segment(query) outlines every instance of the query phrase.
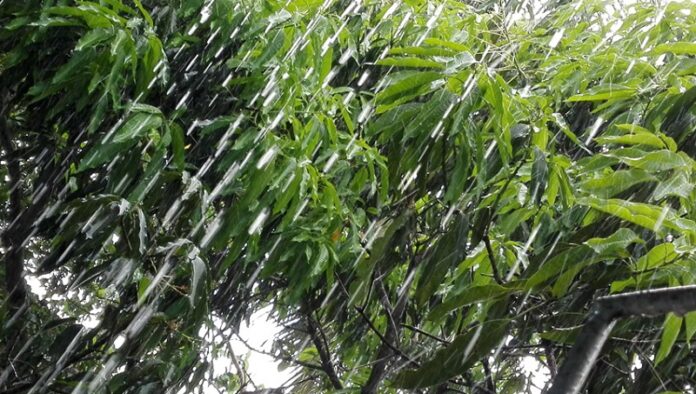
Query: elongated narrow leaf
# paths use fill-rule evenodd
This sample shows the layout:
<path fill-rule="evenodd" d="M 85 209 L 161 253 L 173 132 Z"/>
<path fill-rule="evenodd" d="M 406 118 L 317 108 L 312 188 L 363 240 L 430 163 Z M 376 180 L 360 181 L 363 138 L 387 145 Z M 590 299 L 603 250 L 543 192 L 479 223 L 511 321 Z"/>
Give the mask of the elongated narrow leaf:
<path fill-rule="evenodd" d="M 388 53 L 391 55 L 406 55 L 429 56 L 444 56 L 446 57 L 455 55 L 457 53 L 455 51 L 448 49 L 433 47 L 396 47 L 390 49 Z"/>
<path fill-rule="evenodd" d="M 629 189 L 635 185 L 642 183 L 657 180 L 654 176 L 645 170 L 635 169 L 620 170 L 603 175 L 597 178 L 590 179 L 580 183 L 578 187 L 583 190 L 588 192 L 596 196 L 606 198 L 613 197 L 625 190 Z"/>
<path fill-rule="evenodd" d="M 690 312 L 685 315 L 684 316 L 686 341 L 690 344 L 691 340 L 696 332 L 696 312 Z"/>
<path fill-rule="evenodd" d="M 610 90 L 594 93 L 585 93 L 572 96 L 566 100 L 569 102 L 596 101 L 600 101 L 621 99 L 625 99 L 631 97 L 635 94 L 635 89 L 618 89 L 614 90 Z"/>
<path fill-rule="evenodd" d="M 671 53 L 679 55 L 696 55 L 696 43 L 690 42 L 677 42 L 673 43 L 669 43 L 657 45 L 652 51 L 656 54 Z"/>
<path fill-rule="evenodd" d="M 657 365 L 663 361 L 671 352 L 680 332 L 683 318 L 678 316 L 673 313 L 669 313 L 665 319 L 663 330 L 659 347 L 655 357 L 655 365 Z"/>
<path fill-rule="evenodd" d="M 604 144 L 631 145 L 645 145 L 660 148 L 666 148 L 664 141 L 654 134 L 646 133 L 641 133 L 639 134 L 629 134 L 617 136 L 604 136 L 595 138 L 597 143 Z"/>
<path fill-rule="evenodd" d="M 534 160 L 532 165 L 532 169 L 530 187 L 531 199 L 536 204 L 540 204 L 541 199 L 544 194 L 548 180 L 548 174 L 549 172 L 545 154 L 539 148 L 535 147 L 534 150 Z"/>
<path fill-rule="evenodd" d="M 140 137 L 147 133 L 151 129 L 160 127 L 162 123 L 162 117 L 148 113 L 135 113 L 126 123 L 122 125 L 116 133 L 113 139 L 114 144 L 132 140 Z"/>
<path fill-rule="evenodd" d="M 655 246 L 638 260 L 636 264 L 636 271 L 640 272 L 653 269 L 662 265 L 669 263 L 679 256 L 675 249 L 674 243 L 666 242 Z"/>
<path fill-rule="evenodd" d="M 481 301 L 493 299 L 513 292 L 517 290 L 514 286 L 503 286 L 493 283 L 490 284 L 468 287 L 461 292 L 448 298 L 431 310 L 428 319 L 434 321 L 438 320 L 451 311 Z"/>
<path fill-rule="evenodd" d="M 460 374 L 464 373 L 478 361 L 483 358 L 501 342 L 509 322 L 504 320 L 497 320 L 484 323 L 464 334 L 457 337 L 448 345 L 436 353 L 432 359 L 422 364 L 420 368 L 413 370 L 406 370 L 398 374 L 393 381 L 393 386 L 404 389 L 414 389 L 434 386 Z"/>
<path fill-rule="evenodd" d="M 607 238 L 592 238 L 584 243 L 589 246 L 598 254 L 606 256 L 619 256 L 626 254 L 626 250 L 630 244 L 643 242 L 641 238 L 633 231 L 627 228 L 621 228 Z"/>
<path fill-rule="evenodd" d="M 665 233 L 666 228 L 682 232 L 688 232 L 692 234 L 696 234 L 696 223 L 688 219 L 678 217 L 670 207 L 660 207 L 653 205 L 643 203 L 639 203 L 616 199 L 611 199 L 605 200 L 594 198 L 584 198 L 577 201 L 581 205 L 585 205 L 597 210 L 620 218 L 627 221 L 661 234 Z"/>
<path fill-rule="evenodd" d="M 423 86 L 443 77 L 441 74 L 436 72 L 417 72 L 400 79 L 395 83 L 389 86 L 376 95 L 376 99 L 378 103 L 383 104 L 392 102 L 399 98 L 404 99 L 402 98 L 410 99 L 415 94 L 417 94 L 417 90 Z"/>
<path fill-rule="evenodd" d="M 454 267 L 465 257 L 467 240 L 469 229 L 469 219 L 467 215 L 458 215 L 453 219 L 454 223 L 444 236 L 442 236 L 434 246 L 433 252 L 425 259 L 423 266 L 423 272 L 418 285 L 415 299 L 419 305 L 423 305 L 437 289 L 450 268 Z"/>
<path fill-rule="evenodd" d="M 175 124 L 170 127 L 171 133 L 171 139 L 173 158 L 174 163 L 179 171 L 183 171 L 185 164 L 185 144 L 183 131 L 180 126 Z"/>
<path fill-rule="evenodd" d="M 410 68 L 423 68 L 444 69 L 446 66 L 436 61 L 419 58 L 411 57 L 392 57 L 378 60 L 375 64 L 383 66 L 390 66 Z"/>

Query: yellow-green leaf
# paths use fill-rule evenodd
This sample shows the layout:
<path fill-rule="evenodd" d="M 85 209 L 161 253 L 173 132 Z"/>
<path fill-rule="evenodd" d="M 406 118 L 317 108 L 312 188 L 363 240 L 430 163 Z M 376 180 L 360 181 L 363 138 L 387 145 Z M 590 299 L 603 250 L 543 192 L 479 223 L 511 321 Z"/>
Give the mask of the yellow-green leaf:
<path fill-rule="evenodd" d="M 568 102 L 597 101 L 600 101 L 622 99 L 627 99 L 635 94 L 635 89 L 621 88 L 620 89 L 603 91 L 595 93 L 585 93 L 572 96 L 567 99 Z"/>
<path fill-rule="evenodd" d="M 696 55 L 696 43 L 690 42 L 677 42 L 673 43 L 669 43 L 657 45 L 652 51 L 656 54 L 671 53 L 679 55 Z"/>

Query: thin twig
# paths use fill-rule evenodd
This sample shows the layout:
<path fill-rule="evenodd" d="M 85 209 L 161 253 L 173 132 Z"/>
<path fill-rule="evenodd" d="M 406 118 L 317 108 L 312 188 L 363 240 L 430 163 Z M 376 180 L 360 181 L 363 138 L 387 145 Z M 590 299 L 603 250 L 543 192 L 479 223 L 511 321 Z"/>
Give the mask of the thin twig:
<path fill-rule="evenodd" d="M 450 344 L 450 341 L 447 340 L 434 335 L 426 332 L 416 327 L 406 324 L 401 323 L 401 326 L 410 330 L 418 333 L 444 344 Z"/>
<path fill-rule="evenodd" d="M 491 245 L 490 239 L 487 233 L 484 233 L 482 238 L 488 254 L 491 268 L 492 270 L 494 280 L 500 285 L 504 284 L 504 283 L 500 275 L 497 267 L 497 263 L 495 257 L 494 252 Z"/>
<path fill-rule="evenodd" d="M 311 312 L 306 314 L 307 326 L 310 337 L 316 348 L 319 354 L 321 365 L 320 369 L 324 371 L 328 377 L 334 389 L 341 390 L 343 386 L 334 368 L 328 346 L 328 343 L 324 342 L 326 338 L 323 333 L 323 331 L 318 321 L 313 317 Z"/>
<path fill-rule="evenodd" d="M 492 377 L 492 374 L 488 360 L 484 357 L 481 361 L 483 366 L 485 375 L 486 383 L 488 390 L 494 394 L 497 392 L 495 384 Z"/>

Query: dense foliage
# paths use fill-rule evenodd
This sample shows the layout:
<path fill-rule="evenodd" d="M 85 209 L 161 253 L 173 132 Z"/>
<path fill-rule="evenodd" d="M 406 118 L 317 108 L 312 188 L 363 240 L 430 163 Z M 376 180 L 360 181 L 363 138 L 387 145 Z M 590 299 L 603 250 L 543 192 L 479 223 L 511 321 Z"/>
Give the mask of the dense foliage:
<path fill-rule="evenodd" d="M 4 288 L 0 293 L 0 392 L 179 392 L 252 390 L 242 359 L 230 353 L 229 338 L 253 312 L 270 305 L 283 334 L 275 340 L 273 357 L 300 372 L 288 388 L 297 392 L 426 390 L 430 392 L 513 393 L 535 390 L 525 366 L 531 358 L 544 365 L 542 376 L 555 374 L 595 297 L 627 290 L 694 283 L 696 264 L 696 164 L 696 5 L 686 2 L 615 4 L 602 1 L 520 2 L 289 0 L 5 0 L 0 2 L 0 189 Z M 589 391 L 638 393 L 691 390 L 696 384 L 696 359 L 690 349 L 696 314 L 621 321 L 614 329 L 588 384 Z M 45 292 L 28 287 L 38 277 Z"/>

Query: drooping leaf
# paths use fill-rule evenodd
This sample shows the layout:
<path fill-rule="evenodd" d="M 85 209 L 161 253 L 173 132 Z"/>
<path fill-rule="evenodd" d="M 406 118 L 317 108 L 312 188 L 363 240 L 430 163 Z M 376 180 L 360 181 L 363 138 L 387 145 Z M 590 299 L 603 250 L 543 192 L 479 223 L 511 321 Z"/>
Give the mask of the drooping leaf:
<path fill-rule="evenodd" d="M 430 297 L 434 293 L 449 269 L 454 267 L 466 256 L 466 247 L 469 229 L 469 219 L 467 215 L 458 214 L 451 219 L 453 223 L 447 233 L 438 240 L 432 248 L 432 253 L 425 258 L 423 263 L 422 274 L 418 283 L 415 297 L 418 304 L 423 305 Z"/>
<path fill-rule="evenodd" d="M 447 298 L 441 303 L 431 310 L 428 316 L 428 320 L 436 321 L 443 317 L 446 313 L 480 301 L 490 300 L 508 294 L 517 290 L 514 286 L 503 286 L 493 283 L 488 284 L 468 287 L 462 291 Z"/>
<path fill-rule="evenodd" d="M 685 336 L 686 342 L 690 344 L 691 340 L 696 332 L 696 311 L 694 312 L 690 312 L 684 315 L 685 329 Z"/>
<path fill-rule="evenodd" d="M 635 185 L 642 183 L 657 180 L 654 176 L 645 170 L 634 168 L 633 169 L 612 171 L 608 174 L 603 174 L 599 177 L 586 180 L 580 183 L 578 187 L 596 196 L 606 198 L 613 197 L 625 190 L 629 189 Z"/>
<path fill-rule="evenodd" d="M 602 89 L 597 89 L 597 91 L 593 93 L 584 93 L 572 96 L 567 99 L 568 102 L 599 101 L 612 100 L 617 100 L 624 99 L 632 97 L 636 93 L 635 89 L 623 88 L 619 87 L 613 88 L 609 87 Z"/>
<path fill-rule="evenodd" d="M 378 60 L 375 64 L 383 66 L 389 66 L 409 68 L 423 68 L 444 69 L 446 66 L 436 61 L 413 57 L 391 57 Z"/>
<path fill-rule="evenodd" d="M 683 318 L 672 313 L 669 313 L 665 319 L 659 347 L 655 356 L 655 365 L 659 365 L 671 352 L 680 332 Z"/>
<path fill-rule="evenodd" d="M 155 129 L 160 127 L 162 123 L 162 117 L 149 113 L 136 113 L 117 130 L 113 138 L 113 143 L 119 143 L 131 141 L 143 135 L 151 129 Z"/>
<path fill-rule="evenodd" d="M 171 142 L 174 162 L 176 166 L 179 171 L 183 171 L 185 166 L 185 144 L 183 131 L 179 125 L 175 124 L 170 125 L 171 135 Z"/>
<path fill-rule="evenodd" d="M 543 196 L 546 188 L 549 170 L 545 155 L 539 148 L 535 147 L 534 150 L 534 160 L 532 166 L 530 188 L 531 198 L 535 204 L 540 204 L 542 196 Z"/>
<path fill-rule="evenodd" d="M 483 323 L 464 334 L 457 336 L 449 345 L 435 353 L 431 359 L 423 363 L 418 369 L 401 371 L 393 380 L 393 386 L 403 389 L 414 389 L 434 386 L 467 371 L 478 361 L 483 358 L 501 342 L 509 321 L 503 320 L 496 320 Z"/>
<path fill-rule="evenodd" d="M 673 43 L 666 43 L 657 45 L 653 50 L 653 53 L 658 54 L 668 53 L 672 53 L 678 55 L 696 55 L 696 43 L 690 42 L 677 42 Z"/>

